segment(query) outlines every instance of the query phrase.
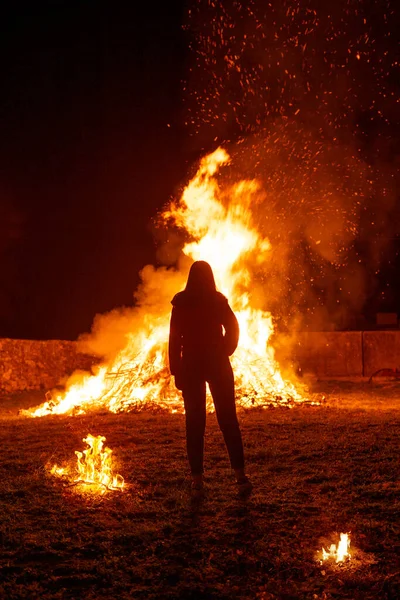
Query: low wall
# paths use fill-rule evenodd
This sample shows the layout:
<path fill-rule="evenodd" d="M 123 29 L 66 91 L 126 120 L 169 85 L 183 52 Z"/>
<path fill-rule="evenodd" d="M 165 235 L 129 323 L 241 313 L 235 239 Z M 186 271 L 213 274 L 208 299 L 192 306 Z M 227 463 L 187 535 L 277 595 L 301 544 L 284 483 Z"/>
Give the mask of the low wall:
<path fill-rule="evenodd" d="M 5 339 L 0 339 L 0 392 L 9 393 L 30 390 L 51 389 L 58 385 L 70 374 L 77 369 L 88 370 L 95 361 L 93 357 L 79 353 L 77 349 L 77 343 L 72 341 L 51 340 L 47 341 L 40 341 Z"/>
<path fill-rule="evenodd" d="M 311 373 L 320 378 L 336 378 L 369 377 L 379 369 L 388 368 L 400 368 L 400 331 L 377 331 L 355 332 L 306 332 L 299 334 L 293 353 L 294 361 L 304 373 Z M 58 385 L 77 369 L 89 370 L 97 360 L 93 357 L 79 353 L 77 342 L 56 340 L 39 341 L 0 339 L 0 392 L 10 393 L 28 390 L 52 389 Z"/>
<path fill-rule="evenodd" d="M 363 374 L 363 355 L 362 342 L 363 332 L 307 332 L 299 334 L 293 357 L 303 372 L 308 372 L 312 373 L 318 377 L 361 377 Z"/>
<path fill-rule="evenodd" d="M 400 369 L 400 331 L 365 331 L 363 335 L 364 374 L 369 377 L 378 370 L 386 368 L 395 369 Z"/>
<path fill-rule="evenodd" d="M 312 373 L 321 378 L 350 377 L 369 377 L 380 369 L 388 368 L 393 369 L 400 368 L 400 331 L 394 330 L 393 331 L 335 332 L 311 332 L 299 334 L 293 357 L 302 371 Z"/>

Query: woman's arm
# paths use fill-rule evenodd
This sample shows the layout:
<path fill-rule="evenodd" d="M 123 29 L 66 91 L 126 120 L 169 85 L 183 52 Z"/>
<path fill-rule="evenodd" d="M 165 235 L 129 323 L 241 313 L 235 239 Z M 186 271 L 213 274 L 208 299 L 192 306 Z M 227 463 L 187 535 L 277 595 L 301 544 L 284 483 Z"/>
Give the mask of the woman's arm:
<path fill-rule="evenodd" d="M 236 317 L 229 304 L 227 300 L 223 303 L 222 318 L 222 324 L 225 330 L 225 334 L 224 338 L 225 342 L 225 346 L 228 356 L 232 355 L 235 351 L 237 347 L 239 338 L 239 325 Z"/>
<path fill-rule="evenodd" d="M 169 363 L 171 375 L 175 375 L 179 374 L 181 363 L 182 340 L 182 336 L 179 316 L 179 312 L 176 307 L 173 307 L 171 315 L 170 325 L 169 342 L 168 352 L 169 356 Z"/>

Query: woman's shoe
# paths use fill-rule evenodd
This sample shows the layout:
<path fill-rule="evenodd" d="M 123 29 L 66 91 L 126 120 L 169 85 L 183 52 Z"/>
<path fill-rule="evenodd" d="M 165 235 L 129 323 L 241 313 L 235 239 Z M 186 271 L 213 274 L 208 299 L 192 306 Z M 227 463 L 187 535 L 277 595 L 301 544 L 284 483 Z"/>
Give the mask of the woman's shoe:
<path fill-rule="evenodd" d="M 237 486 L 239 496 L 244 497 L 246 497 L 250 495 L 253 489 L 253 486 L 251 482 L 247 476 L 246 476 L 241 479 L 237 480 Z"/>
<path fill-rule="evenodd" d="M 204 486 L 203 482 L 200 482 L 192 481 L 191 486 L 191 498 L 194 500 L 198 500 L 203 498 L 204 496 Z"/>

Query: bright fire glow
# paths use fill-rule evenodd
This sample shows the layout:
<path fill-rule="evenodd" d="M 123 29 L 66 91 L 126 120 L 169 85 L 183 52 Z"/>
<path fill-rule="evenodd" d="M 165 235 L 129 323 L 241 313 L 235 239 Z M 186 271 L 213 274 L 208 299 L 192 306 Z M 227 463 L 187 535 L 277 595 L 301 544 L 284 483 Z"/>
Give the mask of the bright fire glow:
<path fill-rule="evenodd" d="M 96 484 L 94 485 L 103 486 L 108 489 L 118 489 L 122 490 L 124 486 L 124 480 L 122 476 L 118 474 L 114 476 L 112 468 L 112 450 L 108 447 L 103 448 L 106 438 L 100 435 L 96 437 L 90 434 L 82 440 L 89 446 L 83 452 L 79 451 L 75 451 L 77 458 L 75 483 Z M 68 468 L 59 467 L 55 464 L 50 471 L 52 475 L 61 476 L 68 476 Z"/>
<path fill-rule="evenodd" d="M 323 547 L 322 552 L 322 560 L 325 561 L 329 559 L 334 559 L 337 563 L 342 562 L 346 559 L 352 558 L 349 552 L 350 544 L 350 538 L 348 533 L 340 533 L 340 540 L 337 546 L 334 544 L 332 544 L 327 552 Z"/>
<path fill-rule="evenodd" d="M 227 296 L 239 322 L 240 328 L 239 346 L 232 360 L 235 375 L 238 407 L 281 405 L 289 406 L 307 401 L 291 382 L 282 376 L 270 339 L 273 332 L 272 315 L 256 307 L 254 284 L 250 269 L 261 265 L 270 259 L 271 246 L 269 240 L 260 235 L 255 224 L 251 208 L 264 195 L 257 180 L 243 180 L 222 189 L 217 182 L 216 173 L 231 160 L 226 151 L 220 147 L 201 161 L 198 171 L 185 189 L 179 201 L 171 203 L 162 216 L 163 222 L 185 231 L 189 240 L 183 248 L 183 254 L 192 261 L 201 259 L 210 263 L 213 269 L 218 289 Z M 135 328 L 126 337 L 125 347 L 111 360 L 101 365 L 95 374 L 82 375 L 69 384 L 65 393 L 59 393 L 39 407 L 25 411 L 26 415 L 35 417 L 53 414 L 82 414 L 92 409 L 105 408 L 114 413 L 149 407 L 160 407 L 175 412 L 183 412 L 182 396 L 176 390 L 169 372 L 167 358 L 167 346 L 172 296 L 184 287 L 190 262 L 186 260 L 185 268 L 180 271 L 158 270 L 146 266 L 147 279 L 144 283 L 144 295 L 154 293 L 159 297 L 168 292 L 164 302 L 155 308 L 145 299 L 142 307 L 135 308 Z"/>

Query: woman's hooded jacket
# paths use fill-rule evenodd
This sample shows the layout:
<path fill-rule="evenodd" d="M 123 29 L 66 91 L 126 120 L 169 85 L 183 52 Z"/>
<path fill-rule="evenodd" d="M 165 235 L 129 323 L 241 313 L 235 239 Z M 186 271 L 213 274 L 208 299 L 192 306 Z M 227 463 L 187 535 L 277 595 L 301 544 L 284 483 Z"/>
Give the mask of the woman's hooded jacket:
<path fill-rule="evenodd" d="M 172 301 L 173 306 L 170 326 L 169 349 L 169 356 L 170 370 L 172 375 L 180 374 L 182 366 L 213 361 L 218 361 L 231 355 L 237 347 L 239 336 L 239 329 L 238 322 L 225 296 L 217 292 L 211 266 L 203 261 L 196 261 L 191 267 L 185 290 L 175 295 Z"/>

